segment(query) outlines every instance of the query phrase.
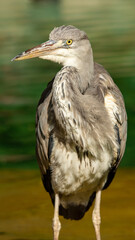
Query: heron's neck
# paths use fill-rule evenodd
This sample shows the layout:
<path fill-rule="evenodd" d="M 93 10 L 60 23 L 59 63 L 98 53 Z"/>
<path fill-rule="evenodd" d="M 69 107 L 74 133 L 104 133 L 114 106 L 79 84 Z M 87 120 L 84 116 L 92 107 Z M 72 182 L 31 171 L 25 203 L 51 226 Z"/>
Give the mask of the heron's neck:
<path fill-rule="evenodd" d="M 80 63 L 76 67 L 80 76 L 80 83 L 79 83 L 81 91 L 84 92 L 88 86 L 92 84 L 94 72 L 94 68 L 93 59 L 89 59 L 91 58 L 87 59 L 86 61 L 86 58 L 84 62 L 80 61 Z"/>
<path fill-rule="evenodd" d="M 90 52 L 87 55 L 74 58 L 73 59 L 71 58 L 65 62 L 64 66 L 71 66 L 76 68 L 80 76 L 80 79 L 78 84 L 81 91 L 82 92 L 84 92 L 87 88 L 88 86 L 92 84 L 94 73 L 94 64 L 92 51 L 90 48 Z"/>

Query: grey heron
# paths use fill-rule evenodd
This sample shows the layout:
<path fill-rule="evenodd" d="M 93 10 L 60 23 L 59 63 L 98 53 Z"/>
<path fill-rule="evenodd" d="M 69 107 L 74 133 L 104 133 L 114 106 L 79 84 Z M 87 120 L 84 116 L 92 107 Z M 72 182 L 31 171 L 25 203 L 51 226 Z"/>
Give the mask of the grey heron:
<path fill-rule="evenodd" d="M 42 94 L 38 104 L 36 116 L 36 151 L 42 179 L 45 188 L 50 195 L 54 207 L 53 230 L 54 240 L 58 240 L 61 225 L 59 219 L 59 214 L 65 218 L 78 220 L 82 218 L 95 199 L 95 203 L 92 215 L 92 219 L 95 230 L 97 240 L 101 240 L 100 231 L 100 221 L 101 223 L 100 211 L 101 191 L 109 186 L 113 179 L 119 164 L 123 156 L 125 148 L 127 135 L 127 117 L 123 98 L 121 93 L 109 74 L 102 66 L 94 62 L 92 48 L 86 33 L 70 25 L 68 26 L 61 26 L 53 29 L 49 36 L 49 40 L 16 56 L 13 60 L 22 60 L 36 57 L 57 62 L 63 65 L 62 69 L 58 72 L 54 78 L 48 85 Z"/>

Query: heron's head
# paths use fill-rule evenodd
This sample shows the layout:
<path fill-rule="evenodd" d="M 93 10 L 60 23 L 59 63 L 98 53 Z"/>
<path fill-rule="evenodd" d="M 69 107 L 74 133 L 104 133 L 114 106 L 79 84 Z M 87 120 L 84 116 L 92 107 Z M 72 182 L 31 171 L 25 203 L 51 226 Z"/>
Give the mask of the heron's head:
<path fill-rule="evenodd" d="M 38 57 L 44 59 L 50 60 L 56 62 L 57 62 L 65 66 L 69 65 L 76 66 L 77 62 L 81 62 L 82 60 L 84 63 L 84 58 L 87 62 L 87 56 L 93 55 L 92 54 L 91 45 L 85 32 L 78 29 L 73 26 L 68 25 L 70 26 L 61 26 L 53 29 L 49 36 L 49 40 L 37 46 L 23 52 L 12 59 L 13 60 L 21 60 Z"/>

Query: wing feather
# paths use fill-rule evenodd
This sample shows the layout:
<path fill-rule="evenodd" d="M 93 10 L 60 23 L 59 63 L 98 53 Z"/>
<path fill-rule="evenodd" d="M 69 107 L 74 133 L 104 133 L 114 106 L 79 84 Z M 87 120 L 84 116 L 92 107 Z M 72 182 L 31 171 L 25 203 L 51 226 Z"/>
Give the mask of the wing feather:
<path fill-rule="evenodd" d="M 121 160 L 124 154 L 126 144 L 127 134 L 127 116 L 124 102 L 123 97 L 119 89 L 113 81 L 109 74 L 104 69 L 101 65 L 97 64 L 96 65 L 97 72 L 95 82 L 97 86 L 98 84 L 98 90 L 97 95 L 101 100 L 101 94 L 105 106 L 107 110 L 110 117 L 110 119 L 113 124 L 114 129 L 118 148 L 117 149 L 117 155 L 116 157 L 114 153 L 114 160 L 113 160 L 111 168 L 108 175 L 108 178 L 105 184 L 104 189 L 108 187 L 113 179 L 114 176 Z"/>
<path fill-rule="evenodd" d="M 36 150 L 38 162 L 40 169 L 42 177 L 42 180 L 47 173 L 48 168 L 49 170 L 49 164 L 50 164 L 49 160 L 51 153 L 51 151 L 49 150 L 49 154 L 48 152 L 48 148 L 52 150 L 52 147 L 50 148 L 49 145 L 52 145 L 52 141 L 51 132 L 49 127 L 48 118 L 48 110 L 51 100 L 52 94 L 51 90 L 52 88 L 53 80 L 52 80 L 42 94 L 37 107 L 36 118 Z M 50 139 L 51 137 L 51 141 Z"/>

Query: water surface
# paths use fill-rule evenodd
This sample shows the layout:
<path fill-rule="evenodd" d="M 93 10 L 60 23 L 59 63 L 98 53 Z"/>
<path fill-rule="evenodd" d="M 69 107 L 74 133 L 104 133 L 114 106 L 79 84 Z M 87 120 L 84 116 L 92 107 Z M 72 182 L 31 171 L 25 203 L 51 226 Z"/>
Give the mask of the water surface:
<path fill-rule="evenodd" d="M 1 181 L 0 182 L 0 240 L 52 240 L 52 228 L 53 208 L 48 193 L 45 192 L 40 179 L 39 171 L 35 170 L 0 170 Z M 106 190 L 102 192 L 101 213 L 102 221 L 101 228 L 102 240 L 128 240 L 135 239 L 135 193 L 134 189 L 135 183 L 135 170 L 124 170 L 120 169 L 110 187 Z M 60 220 L 62 224 L 62 228 L 60 234 L 60 239 L 67 240 L 73 240 L 77 239 L 84 240 L 96 240 L 91 218 L 93 206 L 86 214 L 84 218 L 79 221 L 64 220 L 61 216 Z"/>

